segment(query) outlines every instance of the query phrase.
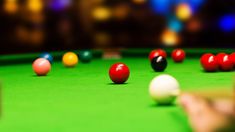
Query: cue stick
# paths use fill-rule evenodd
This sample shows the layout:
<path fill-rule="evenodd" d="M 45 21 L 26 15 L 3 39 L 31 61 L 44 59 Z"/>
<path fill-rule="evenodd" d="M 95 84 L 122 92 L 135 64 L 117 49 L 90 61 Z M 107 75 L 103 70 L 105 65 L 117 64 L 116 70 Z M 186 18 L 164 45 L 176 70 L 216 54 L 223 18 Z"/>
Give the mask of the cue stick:
<path fill-rule="evenodd" d="M 184 90 L 182 91 L 178 89 L 173 91 L 171 91 L 171 95 L 176 97 L 182 95 L 180 94 L 187 93 L 192 94 L 198 96 L 200 96 L 206 98 L 210 100 L 219 99 L 229 99 L 234 101 L 235 103 L 235 75 L 232 80 L 232 89 L 229 90 L 228 88 L 225 89 L 221 87 L 218 87 L 210 88 L 210 90 Z"/>
<path fill-rule="evenodd" d="M 227 90 L 229 89 L 224 90 L 223 88 L 216 88 L 216 90 L 193 90 L 181 91 L 177 90 L 172 92 L 171 95 L 175 96 L 179 96 L 184 93 L 194 94 L 192 95 L 194 95 L 203 97 L 209 99 L 213 100 L 216 99 L 232 99 L 234 100 L 235 98 L 234 93 L 235 95 L 235 90 L 234 88 L 231 90 Z M 233 86 L 234 87 L 235 87 L 235 85 Z"/>
<path fill-rule="evenodd" d="M 230 90 L 225 90 L 221 89 L 222 90 L 210 90 L 202 91 L 198 91 L 188 92 L 193 94 L 194 94 L 194 95 L 203 97 L 209 99 L 213 99 L 211 100 L 216 99 L 230 99 L 230 100 L 234 98 L 234 95 L 233 90 L 229 91 Z"/>

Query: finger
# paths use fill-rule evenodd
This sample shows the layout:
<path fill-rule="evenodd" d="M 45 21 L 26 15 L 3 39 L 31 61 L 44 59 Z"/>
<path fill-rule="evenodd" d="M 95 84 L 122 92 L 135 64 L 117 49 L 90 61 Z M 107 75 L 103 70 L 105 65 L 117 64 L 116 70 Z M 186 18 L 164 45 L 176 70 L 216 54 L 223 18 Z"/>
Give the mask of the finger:
<path fill-rule="evenodd" d="M 199 115 L 204 114 L 210 112 L 212 112 L 213 111 L 211 105 L 208 101 L 209 100 L 203 99 L 205 98 L 198 97 L 194 95 L 188 94 L 183 94 L 182 96 L 181 94 L 179 101 L 180 99 L 180 103 L 183 107 L 188 115 L 192 117 L 197 116 L 201 116 Z"/>
<path fill-rule="evenodd" d="M 235 116 L 235 111 L 234 107 L 235 109 L 234 101 L 232 100 L 227 100 L 221 99 L 219 100 L 215 100 L 213 103 L 214 108 L 219 112 L 223 113 L 224 114 L 231 115 Z"/>

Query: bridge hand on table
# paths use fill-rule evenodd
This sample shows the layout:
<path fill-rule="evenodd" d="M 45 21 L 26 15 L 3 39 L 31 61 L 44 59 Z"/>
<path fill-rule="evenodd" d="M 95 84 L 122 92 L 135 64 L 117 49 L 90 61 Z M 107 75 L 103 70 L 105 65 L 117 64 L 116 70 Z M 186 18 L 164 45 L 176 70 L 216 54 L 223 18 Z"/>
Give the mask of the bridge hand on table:
<path fill-rule="evenodd" d="M 235 119 L 234 102 L 231 100 L 218 100 L 210 101 L 204 98 L 190 94 L 182 94 L 179 99 L 180 104 L 188 115 L 189 121 L 193 130 L 197 132 L 204 132 L 231 131 L 235 131 Z"/>

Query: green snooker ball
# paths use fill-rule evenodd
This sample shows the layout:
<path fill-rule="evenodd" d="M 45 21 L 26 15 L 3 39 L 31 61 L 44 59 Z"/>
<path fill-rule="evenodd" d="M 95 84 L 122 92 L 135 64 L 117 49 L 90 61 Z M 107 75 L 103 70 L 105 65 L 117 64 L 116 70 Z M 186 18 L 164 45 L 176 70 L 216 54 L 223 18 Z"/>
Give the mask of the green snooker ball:
<path fill-rule="evenodd" d="M 79 58 L 81 62 L 85 63 L 89 63 L 92 59 L 93 56 L 91 51 L 87 50 L 83 50 L 85 51 L 80 51 L 79 54 Z"/>

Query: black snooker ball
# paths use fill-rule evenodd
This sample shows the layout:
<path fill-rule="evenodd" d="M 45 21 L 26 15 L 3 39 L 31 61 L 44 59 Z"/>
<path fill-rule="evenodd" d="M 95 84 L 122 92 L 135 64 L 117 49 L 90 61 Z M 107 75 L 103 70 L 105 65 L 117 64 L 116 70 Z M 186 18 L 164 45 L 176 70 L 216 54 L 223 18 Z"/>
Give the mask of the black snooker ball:
<path fill-rule="evenodd" d="M 154 57 L 151 61 L 151 63 L 152 69 L 156 72 L 161 72 L 165 70 L 167 66 L 167 62 L 166 58 L 165 58 L 161 56 L 156 56 L 158 57 Z"/>
<path fill-rule="evenodd" d="M 87 50 L 83 50 L 85 51 L 80 51 L 78 55 L 79 55 L 79 60 L 84 63 L 89 63 L 92 59 L 93 56 L 91 51 Z"/>

